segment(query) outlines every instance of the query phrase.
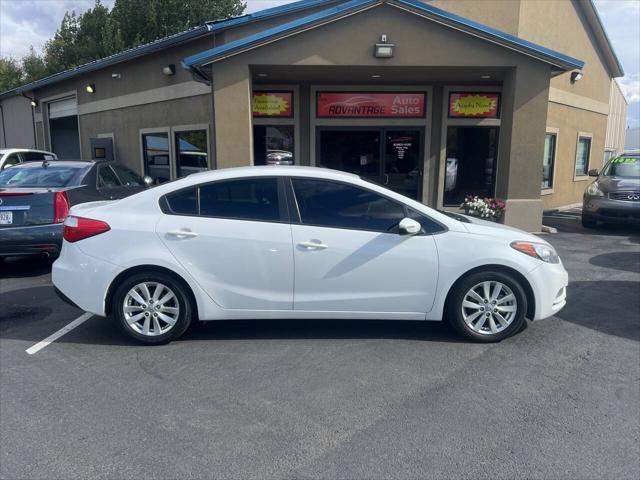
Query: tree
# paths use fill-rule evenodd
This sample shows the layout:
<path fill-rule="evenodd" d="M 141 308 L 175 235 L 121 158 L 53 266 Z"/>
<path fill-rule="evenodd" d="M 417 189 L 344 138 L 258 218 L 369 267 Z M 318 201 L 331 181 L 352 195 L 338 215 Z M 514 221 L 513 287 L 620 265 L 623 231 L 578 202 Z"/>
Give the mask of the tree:
<path fill-rule="evenodd" d="M 28 54 L 22 58 L 22 68 L 24 76 L 22 82 L 29 83 L 44 77 L 48 75 L 48 71 L 47 66 L 43 57 L 37 54 L 33 46 L 31 46 Z"/>
<path fill-rule="evenodd" d="M 53 72 L 61 71 L 78 65 L 78 61 L 79 57 L 76 42 L 78 33 L 79 25 L 78 19 L 75 12 L 66 12 L 62 20 L 60 28 L 56 32 L 53 39 L 49 40 L 45 45 L 45 61 L 49 70 Z"/>
<path fill-rule="evenodd" d="M 0 92 L 2 92 L 16 87 L 21 84 L 23 75 L 22 68 L 16 60 L 11 58 L 0 58 Z"/>

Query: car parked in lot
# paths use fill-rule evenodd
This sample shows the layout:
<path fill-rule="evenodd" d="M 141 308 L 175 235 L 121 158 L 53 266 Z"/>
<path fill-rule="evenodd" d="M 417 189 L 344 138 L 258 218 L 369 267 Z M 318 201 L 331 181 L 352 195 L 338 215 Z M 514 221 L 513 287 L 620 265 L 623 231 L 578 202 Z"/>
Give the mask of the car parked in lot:
<path fill-rule="evenodd" d="M 161 343 L 180 337 L 192 320 L 294 318 L 441 320 L 446 316 L 461 333 L 477 341 L 498 341 L 522 329 L 526 317 L 539 320 L 557 313 L 565 304 L 568 275 L 552 246 L 538 237 L 519 230 L 480 220 L 457 220 L 410 199 L 348 173 L 310 167 L 266 166 L 216 170 L 198 173 L 118 201 L 81 204 L 72 208 L 65 222 L 62 252 L 52 269 L 52 280 L 61 297 L 98 316 L 112 315 L 130 336 L 145 343 Z"/>
<path fill-rule="evenodd" d="M 600 173 L 597 169 L 589 170 L 589 175 L 597 179 L 586 188 L 583 196 L 582 219 L 583 226 L 589 228 L 597 227 L 598 222 L 613 224 L 631 224 L 640 225 L 640 154 L 636 152 L 622 155 L 609 160 Z"/>
<path fill-rule="evenodd" d="M 56 160 L 58 159 L 57 155 L 51 152 L 39 150 L 18 148 L 10 148 L 6 149 L 0 149 L 0 171 L 12 166 L 27 162 L 51 160 Z"/>
<path fill-rule="evenodd" d="M 129 169 L 114 161 L 63 161 L 30 162 L 12 166 L 0 172 L 0 257 L 37 254 L 58 255 L 62 244 L 63 222 L 71 206 L 90 201 L 119 199 L 142 190 L 146 187 L 145 180 Z"/>

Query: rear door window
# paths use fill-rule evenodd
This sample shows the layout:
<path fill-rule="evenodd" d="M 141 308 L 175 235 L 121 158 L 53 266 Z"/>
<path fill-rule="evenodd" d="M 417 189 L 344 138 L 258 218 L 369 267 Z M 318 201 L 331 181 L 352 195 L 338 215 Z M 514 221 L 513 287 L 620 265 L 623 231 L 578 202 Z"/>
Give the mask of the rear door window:
<path fill-rule="evenodd" d="M 28 161 L 42 161 L 47 160 L 45 154 L 38 152 L 21 152 L 21 154 L 25 162 Z M 51 157 L 50 154 L 49 157 Z M 48 158 L 51 159 L 53 158 Z"/>
<path fill-rule="evenodd" d="M 392 232 L 404 216 L 404 206 L 369 190 L 337 182 L 313 179 L 299 178 L 293 178 L 292 182 L 301 218 L 303 224 L 325 227 L 386 232 Z"/>
<path fill-rule="evenodd" d="M 113 170 L 109 165 L 101 165 L 98 167 L 97 182 L 97 186 L 101 189 L 116 188 L 121 186 L 120 180 Z"/>
<path fill-rule="evenodd" d="M 194 216 L 198 216 L 197 187 L 186 189 L 165 196 L 166 204 L 168 207 L 168 211 L 163 208 L 166 214 L 167 213 L 178 215 Z"/>
<path fill-rule="evenodd" d="M 204 216 L 237 219 L 261 221 L 282 221 L 278 182 L 277 178 L 257 178 L 242 179 L 216 182 L 200 187 L 200 215 Z"/>

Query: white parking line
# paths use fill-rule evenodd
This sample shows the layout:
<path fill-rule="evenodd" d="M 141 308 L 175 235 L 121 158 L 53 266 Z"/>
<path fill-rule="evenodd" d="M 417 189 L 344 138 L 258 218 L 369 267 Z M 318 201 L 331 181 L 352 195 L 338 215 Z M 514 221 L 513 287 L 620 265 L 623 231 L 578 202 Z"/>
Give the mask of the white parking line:
<path fill-rule="evenodd" d="M 31 347 L 26 350 L 26 354 L 32 355 L 43 349 L 56 340 L 80 325 L 93 316 L 93 314 L 87 312 L 82 315 L 76 319 L 71 322 L 67 325 L 43 340 L 37 343 Z"/>

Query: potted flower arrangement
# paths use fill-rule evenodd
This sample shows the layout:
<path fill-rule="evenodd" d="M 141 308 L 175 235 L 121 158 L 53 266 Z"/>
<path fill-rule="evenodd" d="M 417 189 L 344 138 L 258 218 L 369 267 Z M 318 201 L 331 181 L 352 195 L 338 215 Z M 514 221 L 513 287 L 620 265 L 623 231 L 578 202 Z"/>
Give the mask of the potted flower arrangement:
<path fill-rule="evenodd" d="M 467 195 L 461 207 L 465 212 L 468 215 L 491 221 L 499 221 L 503 216 L 505 208 L 505 204 L 503 201 L 489 197 L 480 197 L 471 195 Z"/>

